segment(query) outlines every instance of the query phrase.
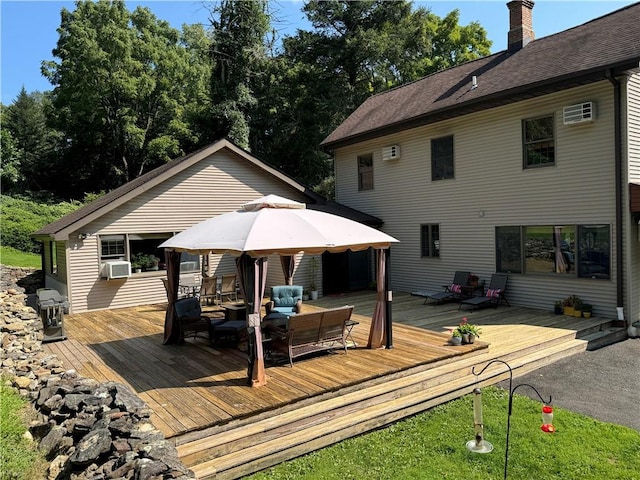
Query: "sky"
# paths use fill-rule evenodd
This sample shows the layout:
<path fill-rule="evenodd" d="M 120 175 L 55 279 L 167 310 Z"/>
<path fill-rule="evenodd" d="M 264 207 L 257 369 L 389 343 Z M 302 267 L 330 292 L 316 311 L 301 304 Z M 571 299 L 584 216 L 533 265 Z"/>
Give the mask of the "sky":
<path fill-rule="evenodd" d="M 42 1 L 20 0 L 0 0 L 0 83 L 2 104 L 9 105 L 14 101 L 23 86 L 27 92 L 52 90 L 52 86 L 40 73 L 41 61 L 54 60 L 52 53 L 58 39 L 57 29 L 60 23 L 60 11 L 63 7 L 73 11 L 74 2 L 56 0 Z M 590 0 L 536 0 L 533 12 L 533 26 L 536 38 L 545 37 L 576 26 L 631 4 L 636 1 Z M 485 29 L 488 37 L 493 43 L 492 54 L 505 49 L 509 22 L 506 0 L 497 1 L 472 0 L 452 2 L 448 1 L 414 1 L 414 5 L 427 7 L 438 16 L 443 17 L 456 8 L 460 11 L 460 24 L 465 25 L 477 20 Z M 208 25 L 209 14 L 204 1 L 178 0 L 157 0 L 153 1 L 127 1 L 126 5 L 132 11 L 139 5 L 149 8 L 158 18 L 168 21 L 174 28 L 180 29 L 183 24 L 201 23 Z M 297 28 L 311 29 L 301 10 L 303 5 L 303 0 L 271 0 L 270 4 L 278 20 L 271 25 L 279 31 L 279 36 L 294 35 Z"/>

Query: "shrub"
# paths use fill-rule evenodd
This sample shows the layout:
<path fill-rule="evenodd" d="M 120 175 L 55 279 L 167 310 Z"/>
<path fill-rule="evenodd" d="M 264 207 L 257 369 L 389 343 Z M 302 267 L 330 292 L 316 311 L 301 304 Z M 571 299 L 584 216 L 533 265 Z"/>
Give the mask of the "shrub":
<path fill-rule="evenodd" d="M 31 199 L 0 195 L 0 215 L 2 219 L 2 245 L 12 247 L 23 252 L 40 253 L 40 243 L 31 239 L 31 234 L 48 224 L 79 208 L 82 204 L 78 202 L 63 202 L 55 204 L 40 203 Z"/>

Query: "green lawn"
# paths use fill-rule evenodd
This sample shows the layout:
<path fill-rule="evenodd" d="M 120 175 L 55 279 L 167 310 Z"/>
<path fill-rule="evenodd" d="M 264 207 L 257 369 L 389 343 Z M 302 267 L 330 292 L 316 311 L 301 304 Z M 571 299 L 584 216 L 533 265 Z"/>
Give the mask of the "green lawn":
<path fill-rule="evenodd" d="M 0 263 L 7 266 L 31 268 L 41 268 L 41 259 L 40 255 L 20 251 L 11 247 L 4 246 L 0 246 Z"/>
<path fill-rule="evenodd" d="M 23 437 L 29 417 L 28 413 L 27 402 L 16 393 L 3 385 L 0 385 L 0 480 L 30 480 L 44 477 L 44 472 L 46 468 L 46 461 L 38 454 L 35 442 L 27 440 Z"/>
<path fill-rule="evenodd" d="M 253 480 L 316 479 L 320 480 L 343 479 L 499 479 L 503 478 L 506 436 L 508 392 L 497 388 L 484 388 L 483 393 L 485 439 L 494 445 L 494 452 L 487 454 L 475 454 L 466 450 L 466 442 L 473 439 L 473 416 L 471 395 L 464 397 L 378 431 L 347 440 L 327 448 L 273 467 L 248 477 Z M 508 478 L 539 480 L 553 479 L 640 480 L 640 432 L 624 427 L 603 423 L 582 415 L 556 408 L 554 418 L 555 434 L 541 432 L 541 404 L 523 396 L 515 395 L 512 413 L 508 469 Z"/>

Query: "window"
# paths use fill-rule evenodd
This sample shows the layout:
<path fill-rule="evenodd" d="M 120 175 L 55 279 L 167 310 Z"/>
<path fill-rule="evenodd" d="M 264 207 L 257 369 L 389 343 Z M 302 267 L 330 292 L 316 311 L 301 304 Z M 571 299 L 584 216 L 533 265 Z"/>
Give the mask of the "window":
<path fill-rule="evenodd" d="M 523 120 L 524 168 L 552 165 L 555 163 L 554 119 L 553 115 L 525 120 Z"/>
<path fill-rule="evenodd" d="M 161 243 L 173 236 L 173 233 L 145 233 L 143 234 L 136 234 L 104 235 L 100 236 L 100 262 L 111 260 L 127 260 L 131 262 L 133 274 L 148 271 L 166 270 L 164 249 L 158 248 Z M 200 271 L 200 255 L 182 253 L 181 258 L 180 271 L 184 273 Z"/>
<path fill-rule="evenodd" d="M 453 136 L 449 136 L 431 140 L 431 168 L 432 180 L 440 180 L 454 177 L 454 166 L 453 162 L 454 158 L 453 147 Z"/>
<path fill-rule="evenodd" d="M 104 235 L 100 236 L 101 252 L 100 261 L 112 260 L 126 260 L 125 241 L 125 235 Z"/>
<path fill-rule="evenodd" d="M 55 241 L 51 241 L 53 242 L 50 242 L 50 270 L 51 274 L 55 275 L 58 273 L 57 250 L 57 245 Z"/>
<path fill-rule="evenodd" d="M 525 262 L 525 272 L 530 273 L 547 273 L 566 274 L 573 273 L 575 269 L 575 226 L 533 226 L 524 228 Z"/>
<path fill-rule="evenodd" d="M 593 226 L 578 226 L 578 276 L 583 278 L 606 279 L 610 279 L 610 251 L 611 247 L 610 234 L 610 229 L 608 225 L 597 225 Z"/>
<path fill-rule="evenodd" d="M 171 237 L 173 233 L 146 233 L 144 234 L 128 234 L 129 259 L 132 263 L 132 272 L 137 273 L 147 271 L 165 270 L 164 257 L 164 250 L 157 247 Z"/>
<path fill-rule="evenodd" d="M 369 155 L 358 156 L 358 187 L 359 191 L 365 190 L 369 190 L 373 189 L 373 154 L 367 154 Z"/>
<path fill-rule="evenodd" d="M 421 257 L 440 257 L 439 225 L 437 224 L 425 225 L 420 225 L 421 231 Z"/>
<path fill-rule="evenodd" d="M 599 279 L 610 279 L 610 225 L 581 226 L 567 225 L 555 226 L 512 226 L 496 227 L 496 272 L 507 273 L 547 274 Z"/>
<path fill-rule="evenodd" d="M 522 249 L 520 227 L 516 226 L 507 226 L 505 227 L 496 227 L 496 272 L 501 273 L 522 273 L 522 267 L 521 263 L 522 253 Z"/>

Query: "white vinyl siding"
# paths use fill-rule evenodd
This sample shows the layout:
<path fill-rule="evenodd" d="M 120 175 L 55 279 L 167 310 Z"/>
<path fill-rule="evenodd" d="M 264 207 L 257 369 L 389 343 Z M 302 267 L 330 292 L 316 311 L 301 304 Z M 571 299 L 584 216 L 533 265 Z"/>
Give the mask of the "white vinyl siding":
<path fill-rule="evenodd" d="M 179 232 L 210 217 L 234 210 L 247 202 L 268 194 L 275 194 L 299 201 L 306 201 L 300 192 L 230 151 L 222 149 L 177 174 L 166 181 L 151 188 L 82 228 L 82 232 L 90 232 L 90 236 L 83 240 L 77 239 L 77 234 L 71 236 L 69 247 L 73 252 L 70 268 L 73 297 L 71 303 L 74 312 L 122 307 L 166 302 L 166 295 L 161 279 L 167 275 L 163 272 L 146 272 L 126 279 L 110 280 L 99 279 L 100 270 L 98 236 L 106 234 Z M 235 271 L 234 258 L 225 255 L 219 268 L 220 256 L 211 254 L 210 273 L 219 275 Z M 279 263 L 271 267 L 279 269 Z"/>
<path fill-rule="evenodd" d="M 626 86 L 626 93 L 627 107 L 625 112 L 626 126 L 626 150 L 628 169 L 628 181 L 640 184 L 640 73 L 629 76 Z M 627 224 L 628 232 L 624 237 L 630 243 L 625 248 L 625 252 L 629 252 L 625 259 L 625 273 L 626 301 L 629 307 L 629 311 L 625 312 L 631 323 L 640 319 L 640 269 L 640 226 L 637 218 L 630 217 Z M 625 183 L 625 204 L 628 204 L 628 190 Z"/>
<path fill-rule="evenodd" d="M 416 128 L 342 148 L 335 152 L 336 201 L 383 219 L 383 230 L 401 241 L 393 247 L 393 288 L 402 291 L 439 288 L 451 280 L 454 270 L 469 270 L 488 281 L 495 268 L 495 227 L 513 225 L 609 224 L 615 232 L 614 138 L 613 89 L 610 82 L 593 84 Z M 516 304 L 540 308 L 552 308 L 555 300 L 576 293 L 595 306 L 595 314 L 615 315 L 615 238 L 612 238 L 612 259 L 611 280 L 606 281 L 572 278 L 544 278 L 515 274 L 509 277 L 509 300 Z M 555 114 L 555 165 L 544 168 L 522 169 L 522 119 Z M 431 182 L 430 140 L 448 135 L 455 135 L 455 179 L 444 182 Z M 595 101 L 599 117 L 592 123 L 566 126 L 562 124 L 562 107 L 584 101 Z M 358 193 L 355 172 L 357 155 L 374 151 L 375 191 Z M 420 224 L 440 224 L 440 258 L 420 257 Z M 382 162 L 382 148 L 389 144 L 400 145 L 403 157 L 395 162 Z"/>

